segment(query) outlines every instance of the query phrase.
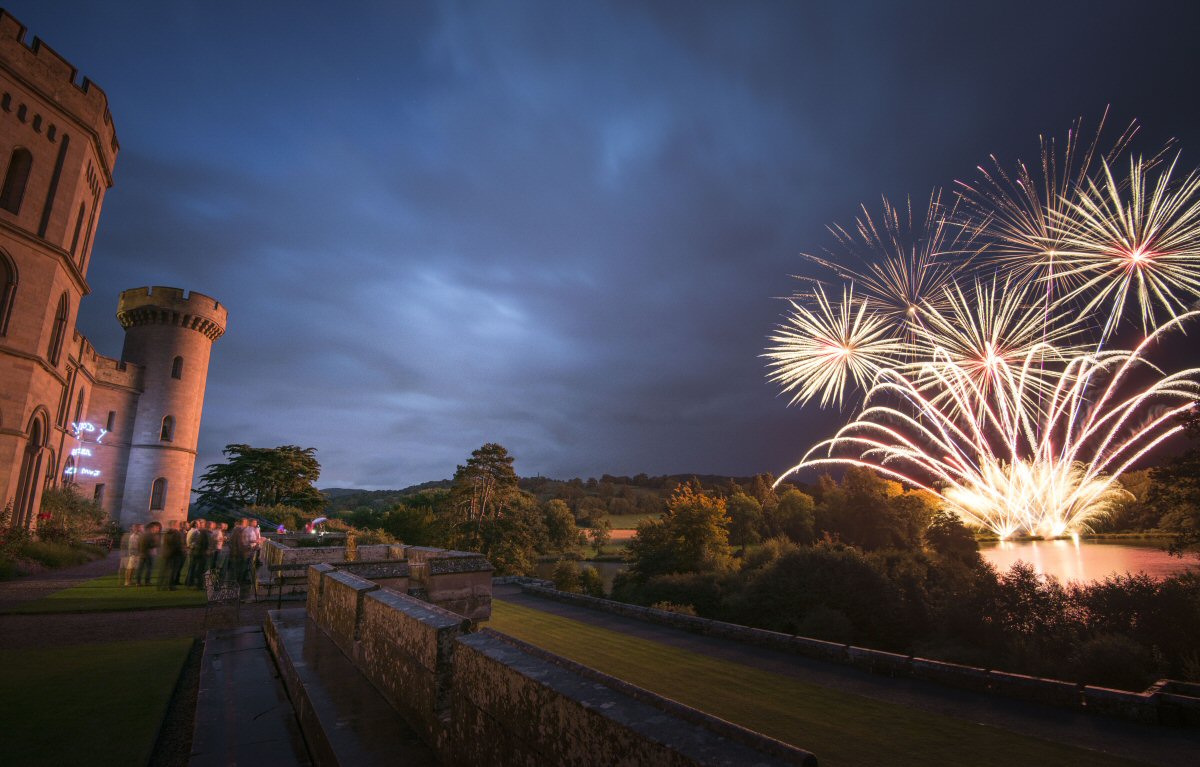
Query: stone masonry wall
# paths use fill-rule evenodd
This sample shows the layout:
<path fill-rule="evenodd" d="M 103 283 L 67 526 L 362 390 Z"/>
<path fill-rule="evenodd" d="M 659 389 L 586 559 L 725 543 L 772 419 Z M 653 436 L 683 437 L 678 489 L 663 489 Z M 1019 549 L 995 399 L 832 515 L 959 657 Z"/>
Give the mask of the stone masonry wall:
<path fill-rule="evenodd" d="M 696 711 L 691 719 L 675 715 L 679 705 L 642 690 L 637 697 L 575 670 L 574 665 L 543 651 L 533 652 L 496 632 L 470 633 L 471 620 L 324 565 L 310 567 L 308 613 L 316 629 L 325 632 L 446 764 L 530 765 L 639 765 L 816 764 L 812 754 L 746 730 L 731 738 L 729 725 Z"/>

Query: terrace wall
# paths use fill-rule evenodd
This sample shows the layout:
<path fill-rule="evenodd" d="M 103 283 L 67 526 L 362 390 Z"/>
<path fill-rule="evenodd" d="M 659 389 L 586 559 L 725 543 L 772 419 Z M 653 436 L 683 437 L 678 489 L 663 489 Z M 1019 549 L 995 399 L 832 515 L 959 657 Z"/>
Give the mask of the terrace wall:
<path fill-rule="evenodd" d="M 816 765 L 814 755 L 614 680 L 606 685 L 603 676 L 489 630 L 471 634 L 472 622 L 462 616 L 323 564 L 308 569 L 308 630 L 324 632 L 445 764 L 546 764 L 577 765 L 594 764 L 715 765 L 719 764 Z"/>

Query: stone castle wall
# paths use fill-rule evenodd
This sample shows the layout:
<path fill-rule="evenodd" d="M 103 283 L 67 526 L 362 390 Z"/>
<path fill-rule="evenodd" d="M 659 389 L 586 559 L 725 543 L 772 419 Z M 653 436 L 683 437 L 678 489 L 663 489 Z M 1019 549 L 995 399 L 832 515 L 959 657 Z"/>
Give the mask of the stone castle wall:
<path fill-rule="evenodd" d="M 812 754 L 729 724 L 642 690 L 608 683 L 599 675 L 586 673 L 571 663 L 490 630 L 473 634 L 471 620 L 324 564 L 308 569 L 308 630 L 327 635 L 445 764 L 527 765 L 532 764 L 774 765 L 816 764 Z M 283 651 L 277 637 L 269 640 L 277 654 Z M 281 669 L 293 666 L 289 659 L 281 658 Z"/>
<path fill-rule="evenodd" d="M 118 313 L 127 331 L 127 353 L 122 361 L 102 356 L 75 330 L 81 299 L 91 291 L 86 279 L 104 197 L 110 187 L 119 146 L 105 93 L 37 37 L 29 41 L 24 26 L 0 10 L 0 180 L 25 177 L 22 192 L 0 205 L 0 506 L 14 505 L 12 524 L 36 529 L 43 488 L 70 482 L 87 498 L 96 498 L 113 519 L 124 522 L 186 518 L 210 346 L 225 328 L 225 309 L 209 297 L 172 288 L 139 288 L 122 294 Z M 179 410 L 178 436 L 168 445 L 146 439 L 154 413 Z M 164 379 L 162 362 L 183 354 L 189 369 L 182 381 Z M 167 504 L 160 510 L 150 510 L 151 484 L 159 476 L 168 478 Z M 98 429 L 77 440 L 75 422 L 108 428 L 111 414 L 113 428 L 97 443 Z"/>

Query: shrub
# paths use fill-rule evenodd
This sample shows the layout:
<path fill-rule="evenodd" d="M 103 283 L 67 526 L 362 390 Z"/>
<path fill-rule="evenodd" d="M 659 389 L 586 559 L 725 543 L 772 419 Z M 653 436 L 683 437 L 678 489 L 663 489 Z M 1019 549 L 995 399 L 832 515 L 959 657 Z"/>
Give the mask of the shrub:
<path fill-rule="evenodd" d="M 693 606 L 685 604 L 678 604 L 667 601 L 661 601 L 651 605 L 652 608 L 678 614 L 694 617 L 698 614 Z"/>
<path fill-rule="evenodd" d="M 38 538 L 44 541 L 69 542 L 77 542 L 101 528 L 107 519 L 106 515 L 96 502 L 83 498 L 71 484 L 62 487 L 46 489 L 43 493 L 39 513 Z"/>
<path fill-rule="evenodd" d="M 595 568 L 589 566 L 582 569 L 580 575 L 580 586 L 584 594 L 594 597 L 601 598 L 606 597 L 602 575 Z"/>
<path fill-rule="evenodd" d="M 1140 692 L 1157 679 L 1161 671 L 1161 659 L 1155 657 L 1154 653 L 1132 639 L 1120 634 L 1102 634 L 1086 641 L 1080 645 L 1072 657 L 1069 666 L 1072 675 L 1078 682 Z"/>
<path fill-rule="evenodd" d="M 581 592 L 581 572 L 577 563 L 570 560 L 559 560 L 555 567 L 553 574 L 553 582 L 558 590 L 576 593 Z"/>
<path fill-rule="evenodd" d="M 48 541 L 40 540 L 26 543 L 15 552 L 19 556 L 37 562 L 47 567 L 56 568 L 82 564 L 93 560 L 101 554 L 100 550 L 93 546 L 73 545 L 57 541 Z"/>
<path fill-rule="evenodd" d="M 854 626 L 848 617 L 841 611 L 822 605 L 818 605 L 808 612 L 799 622 L 796 633 L 800 636 L 840 643 L 850 643 L 854 635 Z"/>

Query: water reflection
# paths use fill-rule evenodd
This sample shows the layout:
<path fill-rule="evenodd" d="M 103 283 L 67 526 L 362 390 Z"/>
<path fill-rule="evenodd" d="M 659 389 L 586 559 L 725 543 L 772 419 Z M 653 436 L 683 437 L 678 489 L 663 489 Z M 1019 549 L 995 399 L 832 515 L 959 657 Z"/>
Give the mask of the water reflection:
<path fill-rule="evenodd" d="M 1190 569 L 1200 570 L 1200 566 L 1195 557 L 1179 558 L 1169 556 L 1163 549 L 1148 542 L 1132 544 L 1126 541 L 1082 541 L 1076 538 L 1047 541 L 993 542 L 980 544 L 981 555 L 1002 573 L 1018 560 L 1030 562 L 1038 574 L 1052 575 L 1063 581 L 1085 581 L 1100 580 L 1109 575 L 1144 572 L 1158 579 Z M 602 577 L 606 590 L 611 590 L 615 575 L 629 566 L 624 562 L 580 562 L 581 566 L 594 566 Z M 545 562 L 537 564 L 536 575 L 549 579 L 553 577 L 554 562 Z"/>
<path fill-rule="evenodd" d="M 1149 544 L 1131 544 L 1127 542 L 1081 541 L 1077 538 L 1045 541 L 1007 541 L 980 544 L 982 556 L 1003 572 L 1020 559 L 1030 563 L 1038 574 L 1052 575 L 1064 581 L 1089 581 L 1102 579 L 1115 573 L 1144 572 L 1154 577 L 1163 577 L 1197 567 L 1195 557 L 1182 559 L 1170 556 L 1162 549 Z"/>

